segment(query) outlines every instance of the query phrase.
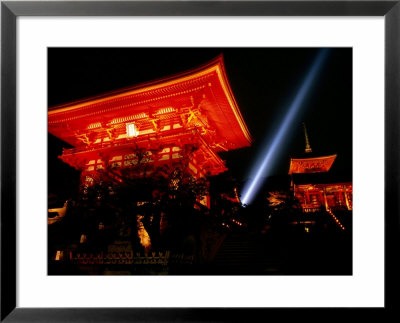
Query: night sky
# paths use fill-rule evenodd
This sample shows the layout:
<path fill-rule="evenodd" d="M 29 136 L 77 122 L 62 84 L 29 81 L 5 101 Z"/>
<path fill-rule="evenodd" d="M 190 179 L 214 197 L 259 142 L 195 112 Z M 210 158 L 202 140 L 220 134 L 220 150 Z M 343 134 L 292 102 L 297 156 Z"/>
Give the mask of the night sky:
<path fill-rule="evenodd" d="M 254 141 L 251 147 L 225 153 L 220 156 L 225 160 L 232 175 L 240 181 L 246 180 L 253 165 L 267 139 L 272 138 L 277 131 L 281 121 L 303 81 L 319 50 L 318 48 L 97 48 L 49 48 L 48 53 L 48 103 L 49 107 L 158 79 L 201 66 L 219 55 L 223 54 L 227 74 L 233 93 Z M 320 73 L 303 106 L 297 122 L 289 130 L 287 139 L 281 146 L 271 175 L 283 175 L 288 173 L 290 157 L 300 156 L 304 151 L 305 143 L 302 122 L 306 123 L 311 146 L 314 154 L 339 154 L 330 171 L 351 174 L 352 167 L 352 48 L 335 48 L 330 50 L 328 57 Z M 66 171 L 61 162 L 53 162 L 60 153 L 61 143 L 49 136 L 49 192 L 56 184 L 52 182 L 57 173 Z"/>

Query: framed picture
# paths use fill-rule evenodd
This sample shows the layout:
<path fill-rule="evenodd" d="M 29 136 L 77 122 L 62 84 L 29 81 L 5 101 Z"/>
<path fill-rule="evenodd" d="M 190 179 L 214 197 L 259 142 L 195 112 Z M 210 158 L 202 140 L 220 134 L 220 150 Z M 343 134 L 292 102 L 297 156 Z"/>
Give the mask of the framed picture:
<path fill-rule="evenodd" d="M 400 4 L 396 1 L 348 1 L 278 2 L 205 1 L 43 2 L 3 1 L 1 8 L 2 40 L 1 143 L 1 321 L 115 321 L 245 321 L 249 315 L 310 315 L 303 309 L 320 309 L 331 315 L 343 315 L 342 309 L 357 309 L 358 315 L 386 315 L 396 310 L 394 291 L 399 286 L 395 268 L 398 245 L 398 146 L 399 22 Z"/>

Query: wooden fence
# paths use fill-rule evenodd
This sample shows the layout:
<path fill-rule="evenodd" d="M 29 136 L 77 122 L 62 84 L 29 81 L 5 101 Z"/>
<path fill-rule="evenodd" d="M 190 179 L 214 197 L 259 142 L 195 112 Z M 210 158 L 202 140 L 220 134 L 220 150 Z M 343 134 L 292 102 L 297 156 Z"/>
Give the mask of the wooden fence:
<path fill-rule="evenodd" d="M 60 253 L 59 251 L 53 261 L 62 261 L 67 260 L 73 264 L 84 265 L 150 265 L 168 265 L 194 264 L 194 255 L 177 254 L 173 254 L 169 251 L 163 252 L 152 252 L 148 254 L 134 253 L 133 251 L 123 252 L 113 252 L 92 254 L 82 253 L 74 253 L 73 251 L 69 251 L 69 255 L 68 259 L 64 259 L 64 257 L 60 257 Z"/>

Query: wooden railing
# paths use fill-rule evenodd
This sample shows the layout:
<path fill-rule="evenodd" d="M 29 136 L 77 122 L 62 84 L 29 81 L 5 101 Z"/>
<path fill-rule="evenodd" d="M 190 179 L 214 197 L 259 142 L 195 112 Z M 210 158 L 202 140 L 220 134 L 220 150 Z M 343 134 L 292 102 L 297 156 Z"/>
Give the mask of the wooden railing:
<path fill-rule="evenodd" d="M 333 219 L 339 227 L 343 230 L 345 230 L 345 227 L 343 225 L 336 216 L 333 212 L 331 208 L 329 207 L 326 209 L 328 213 Z"/>
<path fill-rule="evenodd" d="M 163 265 L 165 266 L 169 264 L 194 264 L 194 255 L 177 254 L 173 254 L 169 251 L 163 252 L 152 252 L 149 254 L 134 253 L 133 251 L 127 252 L 113 252 L 92 254 L 82 253 L 75 253 L 70 250 L 68 259 L 64 259 L 64 257 L 60 257 L 60 251 L 58 251 L 53 261 L 68 261 L 74 264 L 83 265 Z M 65 254 L 62 251 L 61 254 Z"/>

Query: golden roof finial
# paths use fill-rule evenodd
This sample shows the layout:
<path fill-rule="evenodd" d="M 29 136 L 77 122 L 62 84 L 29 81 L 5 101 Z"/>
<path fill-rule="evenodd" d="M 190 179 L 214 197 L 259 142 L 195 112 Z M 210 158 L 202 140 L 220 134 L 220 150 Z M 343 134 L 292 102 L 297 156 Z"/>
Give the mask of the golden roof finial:
<path fill-rule="evenodd" d="M 303 126 L 305 135 L 305 139 L 306 143 L 305 152 L 308 153 L 312 152 L 311 146 L 310 145 L 308 136 L 306 127 L 304 122 L 303 121 Z"/>

